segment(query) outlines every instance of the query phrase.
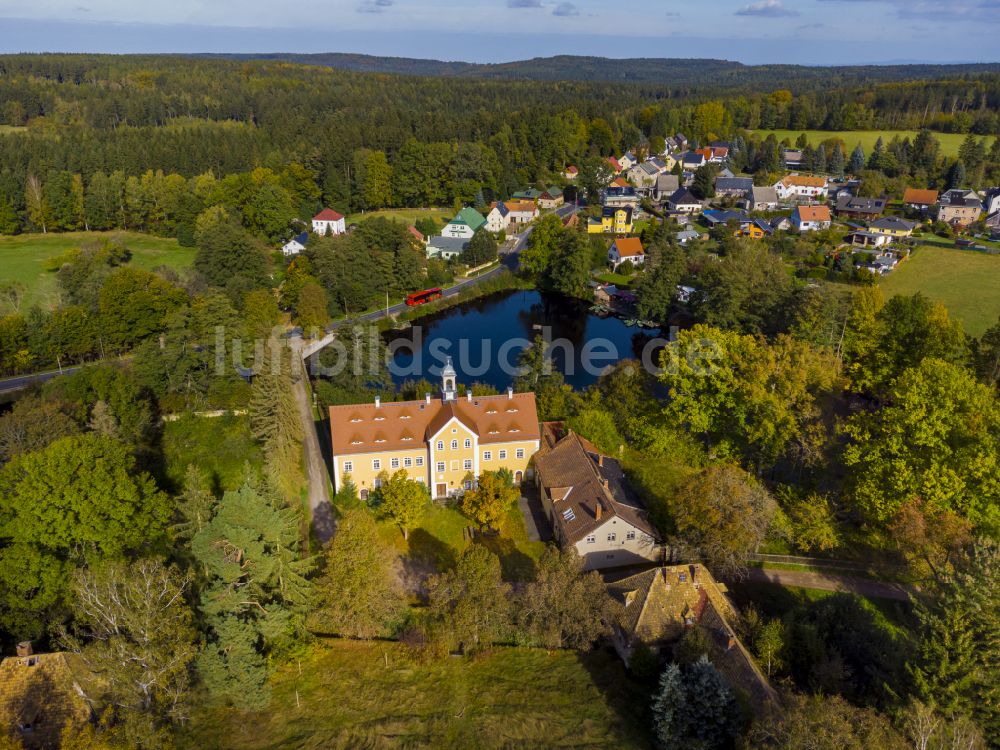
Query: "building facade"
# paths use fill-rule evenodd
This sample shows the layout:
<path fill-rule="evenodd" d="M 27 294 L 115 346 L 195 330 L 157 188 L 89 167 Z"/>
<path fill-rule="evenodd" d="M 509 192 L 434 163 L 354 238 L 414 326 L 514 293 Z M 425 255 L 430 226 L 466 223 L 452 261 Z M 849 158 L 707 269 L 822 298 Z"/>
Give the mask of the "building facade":
<path fill-rule="evenodd" d="M 331 406 L 330 417 L 334 481 L 336 491 L 342 487 L 346 476 L 350 476 L 363 500 L 380 484 L 380 473 L 405 470 L 410 479 L 426 484 L 434 498 L 454 496 L 471 487 L 482 472 L 509 469 L 518 483 L 529 476 L 529 463 L 541 444 L 534 393 L 508 393 L 491 396 L 457 396 L 455 371 L 449 359 L 442 373 L 442 391 L 439 397 L 426 396 L 422 401 L 392 402 L 382 403 L 377 397 L 373 403 Z"/>
<path fill-rule="evenodd" d="M 313 233 L 322 236 L 340 235 L 346 232 L 345 220 L 344 216 L 333 210 L 325 207 L 320 213 L 313 217 L 312 222 L 312 227 Z"/>

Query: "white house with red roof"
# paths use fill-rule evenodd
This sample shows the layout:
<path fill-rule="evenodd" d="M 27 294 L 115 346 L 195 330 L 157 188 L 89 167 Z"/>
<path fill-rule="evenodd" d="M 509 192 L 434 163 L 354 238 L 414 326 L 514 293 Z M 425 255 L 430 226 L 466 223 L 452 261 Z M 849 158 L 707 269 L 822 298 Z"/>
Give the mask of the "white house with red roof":
<path fill-rule="evenodd" d="M 343 215 L 329 208 L 325 208 L 312 218 L 312 224 L 313 232 L 320 236 L 337 235 L 346 233 L 345 219 Z"/>

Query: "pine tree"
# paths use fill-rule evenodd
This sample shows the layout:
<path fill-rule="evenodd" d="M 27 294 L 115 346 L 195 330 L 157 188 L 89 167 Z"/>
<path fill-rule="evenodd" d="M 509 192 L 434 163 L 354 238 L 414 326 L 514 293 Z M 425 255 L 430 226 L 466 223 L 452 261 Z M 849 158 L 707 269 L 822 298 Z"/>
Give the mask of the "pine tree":
<path fill-rule="evenodd" d="M 658 741 L 663 748 L 696 747 L 707 750 L 729 747 L 737 735 L 740 718 L 740 710 L 732 691 L 724 679 L 706 657 L 682 669 L 675 664 L 669 664 L 661 676 L 659 689 L 653 703 L 654 724 Z"/>
<path fill-rule="evenodd" d="M 189 540 L 203 529 L 210 521 L 214 512 L 216 500 L 209 488 L 208 483 L 203 473 L 195 465 L 189 465 L 186 470 L 182 492 L 177 502 L 177 510 L 176 519 L 173 529 L 180 539 Z"/>
<path fill-rule="evenodd" d="M 868 168 L 874 170 L 880 170 L 885 148 L 881 135 L 877 140 L 868 161 Z"/>
<path fill-rule="evenodd" d="M 963 161 L 960 159 L 954 162 L 948 172 L 947 184 L 949 189 L 961 188 L 966 181 L 966 169 Z"/>
<path fill-rule="evenodd" d="M 863 170 L 865 166 L 865 156 L 864 151 L 860 143 L 859 143 L 853 151 L 848 164 L 848 171 L 855 176 Z"/>
<path fill-rule="evenodd" d="M 844 153 L 839 145 L 834 145 L 828 159 L 828 163 L 827 168 L 829 172 L 835 176 L 843 178 L 844 174 L 845 165 L 844 158 Z"/>

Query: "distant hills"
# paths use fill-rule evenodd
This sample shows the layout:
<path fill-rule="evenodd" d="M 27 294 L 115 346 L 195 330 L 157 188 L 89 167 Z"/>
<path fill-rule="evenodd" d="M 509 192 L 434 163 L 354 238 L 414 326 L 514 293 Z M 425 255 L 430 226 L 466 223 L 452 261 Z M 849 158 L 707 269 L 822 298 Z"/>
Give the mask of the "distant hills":
<path fill-rule="evenodd" d="M 1000 63 L 941 65 L 934 64 L 839 66 L 758 65 L 752 66 L 732 61 L 713 59 L 641 58 L 618 59 L 599 57 L 566 55 L 502 63 L 483 64 L 344 53 L 299 54 L 295 53 L 264 53 L 260 54 L 209 54 L 197 56 L 239 60 L 269 60 L 335 68 L 341 70 L 423 76 L 546 81 L 573 81 L 662 85 L 678 87 L 711 83 L 724 87 L 766 83 L 779 85 L 784 79 L 789 89 L 815 82 L 845 84 L 875 81 L 896 81 L 951 77 L 985 73 L 1000 73 Z"/>

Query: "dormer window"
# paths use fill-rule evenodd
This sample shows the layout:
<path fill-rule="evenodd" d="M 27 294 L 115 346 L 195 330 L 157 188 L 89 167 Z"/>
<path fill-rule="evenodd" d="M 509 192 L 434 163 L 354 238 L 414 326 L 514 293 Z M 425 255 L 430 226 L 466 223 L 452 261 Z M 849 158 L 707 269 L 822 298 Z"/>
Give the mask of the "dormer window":
<path fill-rule="evenodd" d="M 410 419 L 411 417 L 412 416 L 408 414 L 404 414 L 399 416 L 400 419 Z"/>
<path fill-rule="evenodd" d="M 374 421 L 384 421 L 385 417 L 380 415 L 374 417 Z"/>
<path fill-rule="evenodd" d="M 362 421 L 360 417 L 354 417 L 350 419 L 350 422 L 355 423 L 361 422 Z"/>
<path fill-rule="evenodd" d="M 511 407 L 506 410 L 508 414 L 509 413 L 515 413 L 519 410 L 515 407 Z"/>

